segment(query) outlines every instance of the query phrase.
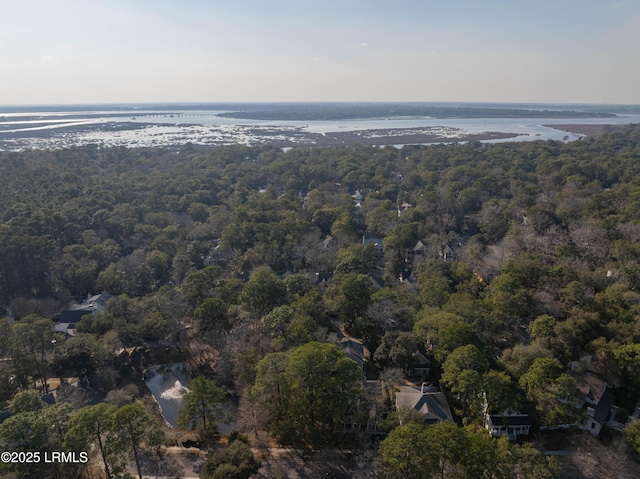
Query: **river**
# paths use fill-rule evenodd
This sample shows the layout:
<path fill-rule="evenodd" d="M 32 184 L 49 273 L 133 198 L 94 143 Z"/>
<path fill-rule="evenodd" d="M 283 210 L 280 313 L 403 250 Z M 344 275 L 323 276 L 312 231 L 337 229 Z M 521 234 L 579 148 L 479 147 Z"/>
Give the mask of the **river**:
<path fill-rule="evenodd" d="M 631 114 L 608 118 L 453 118 L 409 117 L 319 121 L 288 121 L 237 119 L 218 116 L 223 110 L 185 110 L 179 109 L 155 110 L 126 107 L 65 110 L 62 106 L 59 110 L 32 108 L 28 111 L 4 107 L 0 113 L 0 151 L 18 151 L 32 149 L 56 149 L 93 144 L 105 147 L 113 146 L 144 147 L 180 145 L 190 143 L 201 145 L 242 144 L 248 145 L 269 144 L 285 147 L 300 145 L 311 146 L 319 136 L 334 132 L 424 128 L 435 135 L 433 142 L 445 143 L 461 141 L 459 137 L 450 135 L 450 129 L 456 129 L 462 134 L 480 134 L 486 132 L 508 133 L 517 136 L 509 138 L 485 140 L 491 142 L 546 140 L 572 141 L 583 135 L 556 130 L 542 125 L 557 124 L 619 124 L 640 123 L 640 114 Z M 449 135 L 440 133 L 449 129 Z"/>

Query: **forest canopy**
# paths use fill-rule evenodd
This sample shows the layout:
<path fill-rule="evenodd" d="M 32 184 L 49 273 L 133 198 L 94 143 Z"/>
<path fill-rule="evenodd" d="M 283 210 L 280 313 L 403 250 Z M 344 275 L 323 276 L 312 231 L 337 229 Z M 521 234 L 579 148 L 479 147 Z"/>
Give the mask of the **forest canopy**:
<path fill-rule="evenodd" d="M 339 431 L 366 430 L 371 398 L 360 388 L 364 372 L 384 381 L 416 372 L 416 351 L 429 360 L 431 378 L 448 396 L 457 422 L 481 427 L 482 413 L 521 409 L 534 415 L 538 426 L 582 420 L 576 379 L 566 369 L 574 361 L 621 390 L 623 401 L 640 394 L 640 246 L 640 126 L 608 127 L 601 136 L 568 143 L 554 141 L 390 147 L 356 146 L 290 149 L 236 146 L 141 149 L 85 147 L 54 151 L 0 153 L 0 303 L 8 314 L 1 321 L 0 354 L 11 361 L 0 363 L 0 406 L 19 407 L 28 390 L 46 392 L 51 375 L 77 377 L 81 384 L 107 397 L 115 409 L 99 413 L 110 418 L 134 397 L 125 381 L 140 382 L 144 368 L 154 364 L 153 349 L 174 352 L 187 343 L 199 383 L 216 404 L 183 413 L 188 429 L 206 431 L 222 420 L 216 408 L 230 390 L 240 398 L 245 430 L 268 431 L 282 443 L 316 449 L 333 443 Z M 111 293 L 104 309 L 78 320 L 74 337 L 65 338 L 52 330 L 52 317 L 101 290 Z M 388 436 L 384 462 L 390 468 L 404 457 L 391 446 L 428 433 L 409 425 Z M 416 418 L 387 410 L 383 433 Z M 462 453 L 454 466 L 467 470 L 473 463 Z M 473 443 L 476 435 L 441 425 Z M 429 464 L 442 459 L 424 453 Z M 249 450 L 238 443 L 239 458 Z M 556 465 L 544 460 L 552 476 Z M 162 435 L 143 441 L 155 445 Z M 35 410 L 49 411 L 37 402 Z"/>

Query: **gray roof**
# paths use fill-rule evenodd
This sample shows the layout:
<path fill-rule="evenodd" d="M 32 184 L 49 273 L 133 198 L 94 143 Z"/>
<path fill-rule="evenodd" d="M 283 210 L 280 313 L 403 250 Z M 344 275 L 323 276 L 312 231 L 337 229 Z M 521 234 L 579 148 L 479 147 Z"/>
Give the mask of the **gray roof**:
<path fill-rule="evenodd" d="M 396 392 L 396 405 L 397 409 L 402 410 L 414 409 L 422 414 L 425 418 L 425 422 L 430 424 L 445 421 L 453 422 L 453 417 L 444 394 L 440 392 L 431 392 L 427 391 L 423 392 L 415 388 L 406 386 L 400 386 L 400 392 Z"/>
<path fill-rule="evenodd" d="M 342 338 L 340 342 L 340 347 L 348 358 L 352 360 L 362 368 L 365 364 L 364 355 L 364 346 L 358 341 L 352 338 Z"/>
<path fill-rule="evenodd" d="M 608 416 L 612 409 L 614 404 L 615 396 L 611 392 L 607 390 L 602 396 L 594 412 L 594 418 L 599 424 L 604 424 Z"/>
<path fill-rule="evenodd" d="M 73 305 L 68 310 L 77 311 L 83 311 L 92 312 L 101 310 L 105 307 L 106 303 L 112 296 L 111 294 L 106 291 L 92 296 L 88 296 L 82 303 Z"/>
<path fill-rule="evenodd" d="M 340 342 L 340 346 L 343 351 L 347 354 L 352 354 L 364 358 L 364 347 L 362 343 L 352 338 L 342 338 Z"/>

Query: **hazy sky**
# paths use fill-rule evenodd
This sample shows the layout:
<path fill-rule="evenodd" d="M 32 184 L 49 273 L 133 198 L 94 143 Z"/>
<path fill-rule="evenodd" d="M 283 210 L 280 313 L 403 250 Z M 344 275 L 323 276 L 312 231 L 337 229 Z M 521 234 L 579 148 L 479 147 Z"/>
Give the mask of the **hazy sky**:
<path fill-rule="evenodd" d="M 588 103 L 640 103 L 640 0 L 294 0 L 0 0 L 0 104 L 245 101 L 476 101 Z"/>

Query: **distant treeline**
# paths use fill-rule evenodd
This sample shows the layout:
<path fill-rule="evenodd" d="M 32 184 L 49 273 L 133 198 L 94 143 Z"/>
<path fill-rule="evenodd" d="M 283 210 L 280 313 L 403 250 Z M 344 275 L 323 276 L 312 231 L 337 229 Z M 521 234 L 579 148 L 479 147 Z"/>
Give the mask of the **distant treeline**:
<path fill-rule="evenodd" d="M 500 108 L 468 106 L 438 106 L 415 104 L 385 104 L 275 104 L 259 110 L 251 108 L 219 114 L 223 117 L 246 119 L 302 121 L 319 121 L 371 118 L 406 117 L 465 118 L 606 118 L 617 116 L 606 111 L 556 109 Z"/>

